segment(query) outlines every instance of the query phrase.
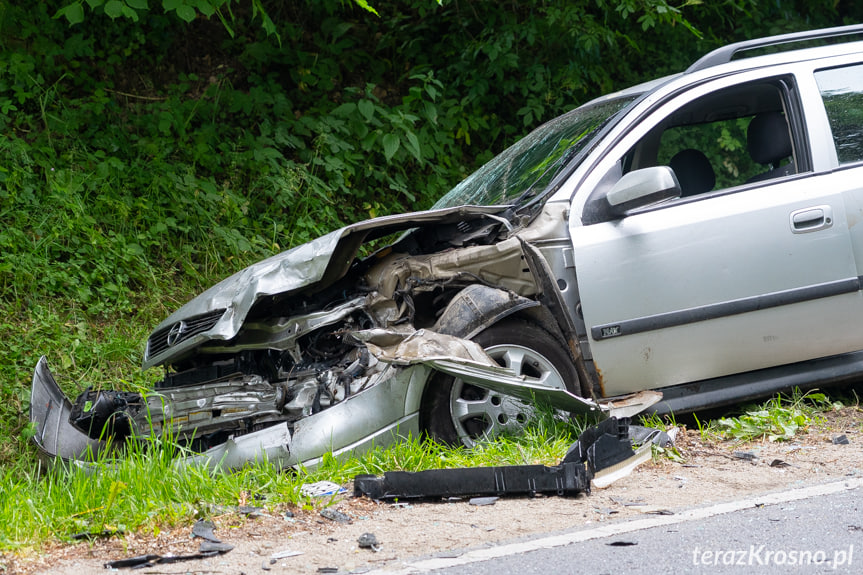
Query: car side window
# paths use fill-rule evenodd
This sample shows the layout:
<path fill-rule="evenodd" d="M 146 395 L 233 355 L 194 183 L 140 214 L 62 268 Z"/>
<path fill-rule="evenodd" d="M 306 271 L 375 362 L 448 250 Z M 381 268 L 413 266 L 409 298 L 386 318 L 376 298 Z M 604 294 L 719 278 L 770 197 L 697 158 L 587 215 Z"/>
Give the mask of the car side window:
<path fill-rule="evenodd" d="M 786 112 L 790 99 L 787 80 L 776 79 L 728 88 L 698 99 L 684 106 L 662 123 L 635 148 L 656 146 L 655 159 L 645 152 L 633 156 L 643 158 L 645 162 L 633 162 L 629 170 L 656 165 L 667 165 L 673 169 L 680 184 L 682 198 L 797 173 L 794 140 Z"/>
<path fill-rule="evenodd" d="M 815 77 L 821 93 L 840 164 L 844 164 L 863 161 L 863 65 L 857 65 L 817 71 Z"/>
<path fill-rule="evenodd" d="M 607 174 L 589 197 L 582 214 L 582 223 L 589 224 L 613 219 L 622 215 L 605 201 L 606 195 L 620 178 L 632 172 L 658 166 L 667 166 L 672 169 L 679 185 L 681 198 L 692 197 L 795 174 L 805 169 L 806 161 L 798 156 L 802 134 L 795 134 L 793 117 L 797 108 L 793 79 L 789 77 L 776 77 L 721 89 L 688 102 L 658 122 L 620 160 L 616 167 Z M 645 195 L 645 201 L 632 209 L 649 209 L 669 205 L 675 201 L 650 202 Z"/>
<path fill-rule="evenodd" d="M 690 196 L 737 185 L 756 175 L 762 171 L 761 166 L 754 161 L 747 151 L 747 128 L 754 117 L 750 116 L 703 123 L 671 127 L 663 131 L 658 147 L 657 160 L 658 165 L 668 165 L 674 169 L 681 186 L 681 196 Z"/>

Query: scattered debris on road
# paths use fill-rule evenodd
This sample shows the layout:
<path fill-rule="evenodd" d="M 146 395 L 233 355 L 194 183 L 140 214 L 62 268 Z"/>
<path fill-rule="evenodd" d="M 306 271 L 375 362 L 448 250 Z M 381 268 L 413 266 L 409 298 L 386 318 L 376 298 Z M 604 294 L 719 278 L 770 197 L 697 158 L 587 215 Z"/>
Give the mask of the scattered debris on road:
<path fill-rule="evenodd" d="M 112 561 L 106 562 L 103 566 L 107 569 L 137 569 L 155 566 L 158 564 L 166 564 L 183 562 L 187 561 L 205 559 L 231 551 L 234 547 L 228 544 L 203 541 L 198 553 L 188 555 L 166 556 L 155 554 L 150 554 Z"/>
<path fill-rule="evenodd" d="M 372 533 L 366 532 L 359 536 L 358 540 L 358 544 L 360 548 L 366 548 L 370 549 L 375 552 L 379 552 L 380 544 L 376 536 Z"/>
<path fill-rule="evenodd" d="M 329 508 L 325 508 L 320 511 L 320 515 L 326 519 L 340 523 L 351 523 L 352 519 L 346 514 L 340 511 L 333 509 Z"/>
<path fill-rule="evenodd" d="M 315 483 L 303 484 L 300 488 L 300 494 L 305 497 L 312 498 L 331 496 L 346 493 L 347 491 L 345 488 L 331 481 L 320 481 Z"/>
<path fill-rule="evenodd" d="M 273 562 L 286 558 L 301 555 L 304 553 L 302 551 L 290 550 L 285 550 L 279 552 L 273 553 L 270 557 L 271 562 Z"/>
<path fill-rule="evenodd" d="M 214 533 L 215 527 L 214 522 L 207 520 L 199 520 L 193 525 L 192 532 L 193 537 L 198 537 L 214 543 L 221 543 L 221 540 L 216 537 Z"/>

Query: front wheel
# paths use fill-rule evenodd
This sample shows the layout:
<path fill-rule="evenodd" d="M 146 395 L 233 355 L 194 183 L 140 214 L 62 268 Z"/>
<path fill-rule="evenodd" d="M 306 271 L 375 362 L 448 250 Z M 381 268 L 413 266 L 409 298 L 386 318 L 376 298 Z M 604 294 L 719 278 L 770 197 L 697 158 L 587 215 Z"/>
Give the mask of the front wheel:
<path fill-rule="evenodd" d="M 450 444 L 462 443 L 470 448 L 478 438 L 496 436 L 503 432 L 518 432 L 536 411 L 533 406 L 498 392 L 485 389 L 438 372 L 429 382 L 423 397 L 422 413 L 423 427 L 433 439 Z M 472 339 L 481 345 L 489 356 L 500 365 L 511 369 L 534 385 L 577 392 L 577 373 L 568 353 L 556 338 L 537 325 L 523 320 L 509 319 L 493 325 Z"/>

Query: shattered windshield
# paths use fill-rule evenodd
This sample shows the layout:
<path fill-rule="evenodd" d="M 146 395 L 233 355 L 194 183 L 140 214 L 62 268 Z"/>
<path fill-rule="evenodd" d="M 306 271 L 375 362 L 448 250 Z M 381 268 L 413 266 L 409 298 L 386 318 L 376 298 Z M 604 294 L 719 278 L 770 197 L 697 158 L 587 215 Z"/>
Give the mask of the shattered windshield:
<path fill-rule="evenodd" d="M 438 201 L 432 209 L 467 205 L 503 205 L 517 203 L 542 192 L 555 177 L 592 139 L 608 121 L 634 100 L 634 95 L 584 105 L 544 124 L 507 149 L 464 180 Z"/>

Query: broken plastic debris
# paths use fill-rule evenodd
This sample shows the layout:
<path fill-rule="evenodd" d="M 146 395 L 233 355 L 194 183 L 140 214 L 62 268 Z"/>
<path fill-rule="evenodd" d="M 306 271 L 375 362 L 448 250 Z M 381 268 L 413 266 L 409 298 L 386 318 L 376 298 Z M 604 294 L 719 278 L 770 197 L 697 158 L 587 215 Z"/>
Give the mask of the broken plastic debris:
<path fill-rule="evenodd" d="M 104 531 L 92 532 L 81 532 L 73 534 L 69 537 L 74 540 L 81 540 L 85 539 L 90 540 L 110 538 L 116 535 L 122 535 L 124 531 L 118 530 L 102 530 Z"/>
<path fill-rule="evenodd" d="M 378 552 L 380 544 L 374 534 L 369 532 L 366 532 L 359 536 L 358 540 L 358 544 L 360 548 L 368 548 L 375 552 Z"/>
<path fill-rule="evenodd" d="M 343 487 L 333 482 L 327 481 L 320 481 L 309 484 L 303 484 L 300 488 L 300 494 L 306 497 L 322 497 L 345 493 L 347 490 Z"/>
<path fill-rule="evenodd" d="M 218 542 L 214 542 L 206 540 L 201 542 L 199 552 L 203 554 L 208 554 L 213 552 L 221 554 L 233 550 L 234 546 L 226 543 Z"/>
<path fill-rule="evenodd" d="M 417 472 L 386 472 L 383 476 L 359 475 L 354 478 L 355 496 L 365 495 L 373 499 L 432 498 L 449 497 L 460 495 L 528 495 L 540 492 L 547 492 L 562 495 L 574 495 L 589 489 L 589 479 L 584 465 L 577 463 L 569 463 L 551 467 L 536 465 L 448 469 L 434 469 Z"/>
<path fill-rule="evenodd" d="M 239 514 L 244 515 L 251 517 L 260 517 L 263 509 L 262 507 L 250 506 L 238 506 L 237 511 Z"/>
<path fill-rule="evenodd" d="M 349 523 L 352 521 L 350 517 L 344 513 L 337 510 L 328 508 L 325 508 L 320 511 L 320 515 L 325 518 L 334 521 L 341 523 Z"/>
<path fill-rule="evenodd" d="M 651 459 L 652 455 L 652 442 L 642 446 L 632 455 L 624 460 L 599 470 L 593 478 L 592 481 L 593 486 L 599 489 L 604 489 L 620 478 L 628 476 L 635 467 Z"/>
<path fill-rule="evenodd" d="M 629 425 L 628 435 L 633 444 L 639 445 L 643 445 L 647 443 L 651 443 L 664 448 L 673 446 L 673 440 L 670 433 L 659 429 L 635 425 Z M 677 428 L 673 428 L 675 437 Z"/>
<path fill-rule="evenodd" d="M 629 418 L 616 419 L 612 417 L 586 429 L 580 434 L 577 440 L 569 449 L 563 459 L 563 463 L 572 462 L 586 463 L 592 477 L 599 471 L 611 467 L 633 456 L 632 443 L 629 437 Z"/>
<path fill-rule="evenodd" d="M 300 555 L 305 553 L 301 551 L 289 550 L 283 550 L 285 551 L 276 552 L 270 556 L 271 560 L 277 560 L 289 557 Z"/>
<path fill-rule="evenodd" d="M 108 562 L 103 565 L 107 569 L 121 569 L 125 568 L 136 569 L 147 567 L 151 567 L 157 564 L 166 564 L 183 562 L 187 561 L 204 559 L 225 553 L 233 549 L 232 545 L 204 541 L 198 553 L 190 555 L 166 556 L 155 554 L 142 555 Z"/>
<path fill-rule="evenodd" d="M 643 506 L 648 505 L 642 500 L 644 499 L 639 499 L 631 501 L 627 500 L 622 500 L 614 497 L 610 497 L 610 500 L 617 504 L 625 507 L 638 506 Z"/>
<path fill-rule="evenodd" d="M 428 498 L 449 498 L 468 495 L 485 496 L 554 494 L 563 496 L 589 492 L 591 479 L 601 479 L 597 487 L 602 487 L 630 472 L 635 465 L 650 457 L 650 443 L 634 454 L 628 434 L 629 419 L 609 418 L 585 430 L 558 466 L 528 465 L 451 469 L 434 469 L 418 472 L 388 471 L 383 476 L 359 475 L 354 478 L 354 496 L 365 495 L 374 499 Z"/>
<path fill-rule="evenodd" d="M 214 535 L 215 526 L 213 522 L 206 520 L 199 520 L 192 526 L 192 533 L 193 537 L 198 537 L 214 543 L 221 543 L 221 540 Z"/>
<path fill-rule="evenodd" d="M 489 496 L 491 497 L 475 497 L 470 499 L 469 502 L 470 505 L 478 506 L 482 506 L 493 505 L 498 501 L 499 497 Z"/>
<path fill-rule="evenodd" d="M 161 556 L 154 554 L 149 554 L 147 555 L 137 556 L 118 560 L 110 561 L 104 564 L 105 568 L 121 569 L 124 568 L 136 568 L 150 566 L 160 562 Z"/>
<path fill-rule="evenodd" d="M 834 437 L 832 440 L 832 443 L 838 445 L 846 445 L 850 443 L 846 435 L 845 434 Z"/>
<path fill-rule="evenodd" d="M 731 453 L 733 457 L 747 461 L 753 461 L 759 458 L 756 454 L 750 451 L 748 452 L 736 451 Z"/>

